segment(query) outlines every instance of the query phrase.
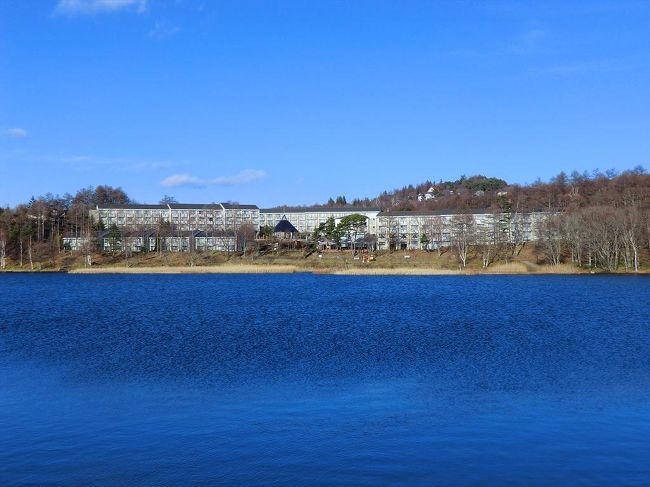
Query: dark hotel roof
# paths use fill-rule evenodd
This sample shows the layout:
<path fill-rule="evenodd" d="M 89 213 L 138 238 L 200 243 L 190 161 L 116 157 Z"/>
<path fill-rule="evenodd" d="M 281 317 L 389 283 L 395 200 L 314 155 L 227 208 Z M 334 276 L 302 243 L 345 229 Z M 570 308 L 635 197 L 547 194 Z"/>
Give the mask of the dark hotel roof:
<path fill-rule="evenodd" d="M 286 212 L 290 213 L 295 212 L 328 212 L 326 213 L 335 212 L 361 212 L 374 211 L 378 212 L 382 210 L 377 207 L 330 207 L 326 206 L 296 207 L 288 207 L 280 207 L 260 209 L 260 213 L 281 213 Z"/>
<path fill-rule="evenodd" d="M 221 206 L 215 203 L 209 204 L 186 204 L 172 203 L 168 205 L 172 209 L 215 209 L 220 210 Z"/>
<path fill-rule="evenodd" d="M 100 209 L 168 209 L 167 205 L 153 204 L 106 204 L 102 205 L 96 205 Z"/>
<path fill-rule="evenodd" d="M 173 203 L 168 205 L 164 204 L 112 204 L 98 205 L 98 209 L 181 209 L 215 209 L 220 210 L 222 206 L 226 209 L 258 209 L 256 205 L 221 203 L 213 203 L 207 204 L 203 203 L 195 204 L 187 204 Z"/>
<path fill-rule="evenodd" d="M 489 214 L 495 212 L 487 209 L 445 209 L 441 210 L 418 210 L 410 211 L 412 210 L 398 211 L 383 211 L 379 214 L 384 217 L 397 216 L 435 216 L 461 214 Z"/>
<path fill-rule="evenodd" d="M 285 233 L 298 233 L 298 231 L 293 224 L 291 224 L 288 220 L 284 219 L 283 219 L 279 221 L 279 222 L 275 227 L 274 231 L 278 233 L 280 232 Z"/>

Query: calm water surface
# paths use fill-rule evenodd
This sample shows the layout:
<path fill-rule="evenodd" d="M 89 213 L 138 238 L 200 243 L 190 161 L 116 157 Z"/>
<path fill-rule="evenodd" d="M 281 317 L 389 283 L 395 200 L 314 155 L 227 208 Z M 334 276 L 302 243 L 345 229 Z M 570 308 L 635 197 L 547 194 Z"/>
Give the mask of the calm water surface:
<path fill-rule="evenodd" d="M 604 276 L 362 277 L 295 275 L 181 275 L 163 276 L 0 275 L 0 485 L 433 485 L 498 484 L 535 485 L 650 485 L 650 278 Z"/>

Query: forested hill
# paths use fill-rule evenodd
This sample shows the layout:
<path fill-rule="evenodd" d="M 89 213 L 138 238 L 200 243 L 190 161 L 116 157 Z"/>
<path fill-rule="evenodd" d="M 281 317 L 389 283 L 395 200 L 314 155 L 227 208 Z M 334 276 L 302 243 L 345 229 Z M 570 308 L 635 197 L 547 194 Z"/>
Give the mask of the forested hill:
<path fill-rule="evenodd" d="M 332 197 L 325 206 L 346 206 L 379 207 L 383 209 L 402 210 L 482 209 L 497 208 L 505 203 L 521 210 L 563 210 L 593 206 L 613 206 L 618 207 L 633 204 L 650 207 L 650 175 L 641 166 L 619 173 L 614 171 L 586 173 L 573 172 L 570 176 L 563 172 L 546 182 L 539 180 L 529 185 L 510 184 L 502 179 L 480 175 L 468 177 L 463 176 L 454 181 L 428 181 L 384 192 L 374 198 L 356 199 L 348 202 L 344 196 Z"/>
<path fill-rule="evenodd" d="M 479 175 L 468 177 L 463 176 L 454 181 L 428 181 L 384 192 L 373 198 L 348 200 L 343 196 L 331 198 L 327 203 L 315 206 L 360 207 L 377 207 L 387 210 L 495 209 L 507 204 L 518 210 L 556 210 L 561 211 L 594 206 L 620 207 L 633 205 L 646 209 L 650 208 L 650 174 L 641 166 L 619 173 L 610 170 L 605 173 L 595 171 L 591 174 L 574 172 L 569 175 L 562 173 L 545 182 L 539 180 L 529 185 L 510 184 L 502 179 Z M 30 200 L 14 208 L 0 208 L 0 220 L 9 216 L 31 213 L 50 214 L 49 218 L 54 220 L 65 215 L 69 218 L 84 219 L 89 209 L 97 204 L 116 204 L 135 203 L 122 189 L 104 185 L 80 189 L 75 195 L 67 194 L 61 196 L 50 193 Z M 159 203 L 176 203 L 176 198 L 165 195 Z"/>

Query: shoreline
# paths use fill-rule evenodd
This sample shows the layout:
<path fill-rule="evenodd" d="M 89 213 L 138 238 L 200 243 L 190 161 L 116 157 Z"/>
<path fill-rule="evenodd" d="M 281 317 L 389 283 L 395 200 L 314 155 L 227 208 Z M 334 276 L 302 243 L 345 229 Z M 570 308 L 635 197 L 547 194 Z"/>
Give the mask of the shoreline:
<path fill-rule="evenodd" d="M 401 257 L 382 256 L 385 262 L 362 263 L 343 258 L 337 253 L 323 261 L 314 259 L 309 260 L 296 256 L 282 256 L 278 261 L 263 259 L 253 261 L 235 260 L 217 262 L 206 260 L 193 263 L 180 260 L 139 259 L 128 262 L 112 261 L 96 262 L 90 267 L 85 267 L 81 261 L 62 261 L 44 266 L 39 264 L 32 269 L 28 266 L 21 267 L 14 265 L 0 270 L 0 274 L 7 273 L 29 273 L 106 274 L 284 274 L 304 273 L 318 275 L 365 276 L 427 276 L 450 275 L 582 275 L 650 275 L 650 266 L 643 267 L 638 273 L 622 268 L 615 272 L 609 272 L 603 269 L 589 269 L 577 267 L 568 263 L 557 265 L 539 264 L 529 257 L 513 261 L 492 263 L 489 267 L 483 268 L 476 262 L 465 268 L 456 265 L 449 259 L 439 262 L 431 262 L 428 256 L 410 254 L 414 257 L 407 263 Z"/>
<path fill-rule="evenodd" d="M 515 264 L 507 265 L 498 265 L 491 268 L 446 269 L 440 268 L 404 267 L 334 268 L 310 268 L 291 265 L 257 264 L 243 265 L 180 266 L 150 266 L 126 267 L 100 266 L 88 268 L 30 270 L 26 269 L 10 269 L 0 270 L 0 274 L 6 273 L 45 274 L 57 273 L 95 275 L 106 274 L 176 274 L 284 274 L 305 273 L 317 275 L 362 276 L 426 276 L 459 275 L 473 276 L 486 275 L 646 275 L 650 274 L 646 269 L 637 273 L 633 272 L 620 272 L 592 271 L 581 269 L 563 267 L 558 269 L 553 266 L 541 266 L 536 269 L 529 269 L 524 266 Z"/>
<path fill-rule="evenodd" d="M 128 267 L 101 267 L 79 268 L 72 269 L 63 272 L 70 274 L 290 274 L 302 271 L 295 266 L 289 265 L 253 265 L 225 265 L 203 266 L 182 266 Z"/>
<path fill-rule="evenodd" d="M 466 275 L 470 275 L 474 273 L 459 270 L 408 268 L 385 268 L 363 269 L 326 269 L 302 268 L 294 266 L 254 266 L 246 266 L 228 266 L 221 267 L 217 266 L 189 267 L 144 267 L 122 268 L 85 268 L 68 270 L 67 274 L 282 274 L 305 273 L 317 275 Z"/>
<path fill-rule="evenodd" d="M 92 255 L 92 266 L 87 266 L 86 258 L 80 254 L 62 253 L 46 261 L 36 261 L 31 269 L 29 262 L 21 267 L 18 261 L 8 261 L 5 269 L 0 269 L 0 273 L 58 273 L 81 274 L 289 274 L 298 273 L 332 275 L 386 276 L 409 275 L 433 276 L 446 275 L 650 275 L 650 260 L 644 254 L 638 274 L 622 266 L 613 272 L 600 268 L 579 267 L 569 262 L 553 265 L 548 264 L 534 247 L 523 247 L 515 256 L 495 258 L 486 269 L 476 256 L 468 260 L 468 267 L 462 267 L 454 253 L 447 251 L 439 253 L 416 250 L 411 251 L 377 252 L 373 261 L 367 262 L 347 251 L 326 251 L 308 254 L 300 250 L 291 250 L 261 254 L 256 256 L 239 254 L 211 253 L 197 253 L 189 256 L 181 253 L 159 254 L 153 253 L 135 254 L 126 259 L 123 255 L 101 253 Z"/>

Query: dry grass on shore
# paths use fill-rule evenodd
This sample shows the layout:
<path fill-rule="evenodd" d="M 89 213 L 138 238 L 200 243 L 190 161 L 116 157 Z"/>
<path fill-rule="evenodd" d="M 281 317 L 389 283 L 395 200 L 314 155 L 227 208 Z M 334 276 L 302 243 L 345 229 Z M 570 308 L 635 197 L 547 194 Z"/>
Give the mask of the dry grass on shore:
<path fill-rule="evenodd" d="M 577 267 L 570 264 L 562 264 L 558 265 L 541 265 L 536 268 L 535 273 L 540 274 L 580 274 L 585 272 L 582 269 Z"/>
<path fill-rule="evenodd" d="M 353 268 L 340 270 L 336 270 L 330 273 L 337 275 L 454 275 L 463 274 L 464 272 L 460 270 L 456 270 L 433 268 L 398 267 L 392 268 L 369 267 L 367 268 Z"/>
<path fill-rule="evenodd" d="M 512 262 L 508 263 L 493 264 L 487 268 L 482 268 L 479 270 L 474 269 L 473 273 L 490 274 L 527 274 L 537 272 L 532 267 L 520 262 Z"/>
<path fill-rule="evenodd" d="M 163 266 L 153 267 L 96 267 L 72 269 L 68 273 L 77 274 L 263 274 L 294 273 L 299 271 L 296 266 L 284 265 L 277 265 L 232 264 L 228 265 L 204 266 L 171 266 L 167 267 Z"/>
<path fill-rule="evenodd" d="M 527 262 L 511 262 L 507 263 L 495 264 L 485 269 L 481 269 L 478 273 L 493 274 L 574 274 L 581 273 L 580 269 L 569 264 L 551 265 L 539 265 Z"/>

